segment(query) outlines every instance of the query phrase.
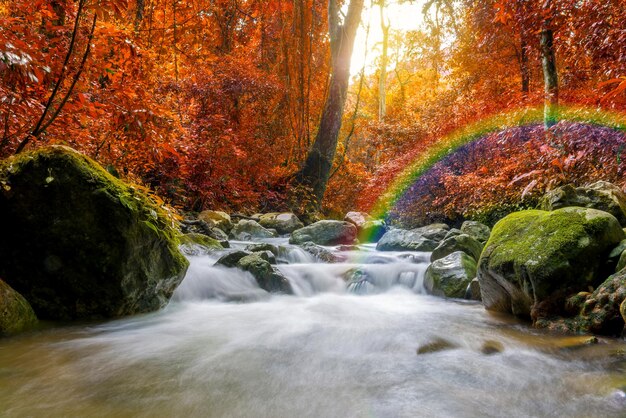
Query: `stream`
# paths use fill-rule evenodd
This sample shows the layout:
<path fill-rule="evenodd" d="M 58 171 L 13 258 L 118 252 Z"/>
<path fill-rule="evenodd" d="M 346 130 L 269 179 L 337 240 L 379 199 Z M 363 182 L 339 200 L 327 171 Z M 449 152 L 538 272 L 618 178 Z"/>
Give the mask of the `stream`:
<path fill-rule="evenodd" d="M 377 252 L 371 244 L 351 249 L 327 247 L 345 261 L 333 265 L 319 262 L 303 250 L 288 245 L 286 239 L 265 240 L 281 247 L 278 269 L 289 279 L 296 296 L 270 295 L 258 288 L 252 276 L 241 271 L 213 266 L 220 254 L 191 256 L 189 272 L 167 307 L 163 311 L 114 321 L 71 325 L 54 324 L 35 332 L 0 341 L 0 417 L 431 417 L 626 417 L 626 341 L 601 338 L 599 344 L 581 345 L 581 337 L 550 335 L 508 317 L 489 314 L 479 303 L 438 298 L 424 294 L 422 284 L 430 253 Z M 418 347 L 444 339 L 450 348 L 417 355 Z M 347 286 L 342 276 L 357 267 L 367 279 Z M 500 348 L 486 355 L 483 348 L 487 342 Z M 248 243 L 234 242 L 232 246 L 243 248 Z"/>

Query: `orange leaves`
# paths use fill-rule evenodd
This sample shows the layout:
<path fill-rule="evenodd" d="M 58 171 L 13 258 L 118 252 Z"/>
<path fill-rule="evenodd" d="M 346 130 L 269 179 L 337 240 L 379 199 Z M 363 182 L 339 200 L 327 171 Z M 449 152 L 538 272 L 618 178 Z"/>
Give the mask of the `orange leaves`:
<path fill-rule="evenodd" d="M 626 90 L 626 76 L 621 76 L 621 77 L 605 81 L 599 84 L 598 87 L 602 88 L 607 86 L 611 86 L 612 90 L 611 90 L 602 97 L 602 101 L 605 102 L 625 92 Z"/>

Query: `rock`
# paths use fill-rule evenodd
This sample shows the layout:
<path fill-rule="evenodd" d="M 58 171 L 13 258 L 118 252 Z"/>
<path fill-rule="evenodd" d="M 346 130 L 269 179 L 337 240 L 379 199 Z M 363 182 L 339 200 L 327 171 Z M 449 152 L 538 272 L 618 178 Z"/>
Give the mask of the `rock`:
<path fill-rule="evenodd" d="M 615 271 L 618 272 L 624 269 L 625 266 L 626 268 L 626 251 L 624 251 L 620 256 Z"/>
<path fill-rule="evenodd" d="M 436 242 L 441 242 L 449 232 L 450 228 L 448 225 L 441 223 L 437 223 L 413 229 L 411 231 L 415 232 L 423 236 L 428 239 L 432 240 Z"/>
<path fill-rule="evenodd" d="M 461 232 L 470 236 L 482 243 L 486 243 L 490 236 L 491 230 L 488 226 L 476 221 L 465 221 L 460 228 Z"/>
<path fill-rule="evenodd" d="M 276 256 L 270 251 L 264 250 L 266 251 L 257 251 L 252 254 L 254 254 L 258 255 L 260 257 L 264 260 L 268 262 L 272 265 L 276 265 L 277 263 Z"/>
<path fill-rule="evenodd" d="M 301 244 L 308 241 L 321 245 L 329 245 L 352 244 L 355 242 L 357 235 L 357 228 L 352 224 L 344 221 L 322 220 L 303 228 L 294 231 L 289 241 L 292 244 Z"/>
<path fill-rule="evenodd" d="M 445 240 L 454 236 L 457 236 L 462 234 L 464 233 L 460 230 L 455 228 L 453 228 L 448 231 L 447 232 L 444 238 L 444 240 Z"/>
<path fill-rule="evenodd" d="M 222 265 L 226 267 L 230 267 L 231 268 L 236 267 L 240 259 L 246 256 L 251 255 L 251 252 L 239 250 L 235 250 L 228 253 L 219 258 L 215 264 L 216 265 Z"/>
<path fill-rule="evenodd" d="M 189 256 L 194 256 L 205 255 L 217 250 L 223 249 L 223 247 L 218 241 L 203 234 L 192 233 L 188 233 L 179 238 L 180 243 L 179 248 L 182 253 Z"/>
<path fill-rule="evenodd" d="M 230 215 L 226 213 L 221 211 L 205 210 L 198 215 L 198 219 L 203 221 L 207 223 L 208 225 L 217 227 L 218 228 L 227 234 L 232 230 L 233 226 Z"/>
<path fill-rule="evenodd" d="M 343 220 L 347 222 L 354 224 L 359 230 L 366 222 L 374 220 L 369 214 L 362 212 L 348 212 L 345 216 Z"/>
<path fill-rule="evenodd" d="M 337 256 L 327 249 L 323 247 L 317 245 L 312 242 L 305 242 L 305 243 L 298 245 L 303 249 L 318 259 L 319 261 L 327 263 L 338 263 L 344 260 Z"/>
<path fill-rule="evenodd" d="M 565 208 L 549 212 L 534 210 L 513 213 L 496 224 L 481 256 L 478 267 L 478 274 L 483 302 L 486 308 L 490 310 L 512 313 L 519 316 L 537 318 L 552 315 L 563 309 L 565 296 L 595 285 L 602 276 L 603 261 L 613 247 L 626 237 L 615 217 L 599 210 L 582 208 Z"/>
<path fill-rule="evenodd" d="M 433 262 L 426 270 L 424 278 L 424 287 L 428 293 L 437 296 L 443 296 L 453 298 L 463 298 L 470 283 L 476 276 L 476 262 L 473 258 L 461 251 L 457 251 Z"/>
<path fill-rule="evenodd" d="M 623 300 L 620 306 L 620 313 L 624 322 L 626 323 L 626 300 Z"/>
<path fill-rule="evenodd" d="M 553 210 L 565 207 L 583 207 L 601 210 L 609 213 L 616 217 L 622 226 L 626 226 L 626 194 L 617 186 L 611 183 L 603 181 L 598 182 L 582 187 L 575 187 L 572 185 L 568 185 L 557 188 L 547 193 L 542 199 L 540 203 L 541 210 Z"/>
<path fill-rule="evenodd" d="M 435 340 L 425 344 L 421 345 L 417 350 L 417 355 L 431 353 L 457 348 L 458 346 L 455 344 L 442 338 L 436 338 Z"/>
<path fill-rule="evenodd" d="M 275 237 L 275 234 L 265 228 L 255 221 L 242 219 L 231 229 L 230 235 L 233 239 L 243 241 L 249 241 L 253 239 L 257 239 L 270 238 Z"/>
<path fill-rule="evenodd" d="M 453 236 L 442 241 L 433 251 L 431 257 L 431 262 L 433 262 L 457 251 L 461 251 L 467 254 L 477 261 L 479 258 L 483 248 L 483 244 L 470 236 L 462 233 L 461 235 Z"/>
<path fill-rule="evenodd" d="M 466 290 L 466 292 L 464 298 L 468 300 L 481 301 L 482 301 L 480 286 L 479 282 L 477 278 L 473 278 L 470 282 Z"/>
<path fill-rule="evenodd" d="M 173 219 L 135 188 L 127 185 L 112 176 L 92 160 L 67 147 L 53 146 L 0 161 L 0 253 L 4 261 L 0 262 L 0 276 L 29 302 L 40 319 L 108 318 L 157 310 L 165 305 L 185 274 L 188 263 L 177 247 L 179 233 L 172 228 Z"/>
<path fill-rule="evenodd" d="M 343 277 L 346 282 L 346 286 L 347 290 L 351 293 L 363 295 L 371 294 L 376 293 L 376 287 L 369 279 L 368 272 L 360 268 L 353 268 L 344 273 Z"/>
<path fill-rule="evenodd" d="M 251 254 L 240 259 L 237 264 L 237 267 L 252 274 L 261 288 L 269 292 L 279 292 L 289 294 L 293 294 L 292 288 L 288 280 L 276 269 L 267 261 L 262 259 L 258 254 Z"/>
<path fill-rule="evenodd" d="M 360 228 L 358 232 L 360 241 L 364 243 L 371 243 L 378 242 L 381 238 L 387 231 L 387 227 L 386 223 L 382 220 L 372 220 L 364 223 Z"/>
<path fill-rule="evenodd" d="M 268 251 L 272 253 L 273 255 L 278 256 L 280 255 L 280 248 L 275 245 L 268 243 L 253 243 L 248 245 L 247 245 L 245 249 L 251 253 L 256 252 Z"/>
<path fill-rule="evenodd" d="M 276 230 L 278 234 L 289 234 L 296 230 L 304 227 L 304 225 L 296 215 L 292 213 L 268 213 L 270 214 L 265 214 L 260 217 L 259 224 L 265 228 Z"/>
<path fill-rule="evenodd" d="M 491 340 L 489 340 L 484 342 L 481 348 L 481 353 L 485 354 L 486 355 L 490 355 L 500 353 L 505 350 L 503 344 L 497 341 Z"/>
<path fill-rule="evenodd" d="M 187 219 L 182 222 L 182 228 L 181 228 L 184 233 L 196 233 L 205 235 L 218 241 L 223 242 L 228 241 L 228 236 L 225 232 L 218 228 L 214 226 L 210 225 L 206 222 L 198 219 L 191 220 Z"/>
<path fill-rule="evenodd" d="M 400 229 L 394 229 L 385 233 L 378 242 L 376 249 L 380 251 L 418 251 L 427 252 L 432 251 L 437 247 L 438 242 L 428 238 L 413 229 L 409 231 Z"/>
<path fill-rule="evenodd" d="M 6 336 L 16 334 L 32 327 L 37 324 L 37 319 L 32 308 L 23 296 L 14 290 L 7 284 L 0 279 L 0 336 Z"/>
<path fill-rule="evenodd" d="M 622 255 L 626 250 L 626 240 L 622 240 L 616 247 L 612 249 L 608 256 L 608 263 L 609 269 L 612 269 L 612 266 L 615 266 L 615 273 L 625 266 L 622 265 L 620 268 L 620 260 Z"/>
<path fill-rule="evenodd" d="M 625 321 L 621 311 L 626 295 L 626 269 L 611 276 L 592 293 L 582 292 L 567 300 L 570 313 L 575 309 L 579 312 L 573 317 L 553 317 L 543 318 L 537 321 L 536 326 L 553 330 L 581 333 L 590 333 L 614 336 L 619 336 L 624 330 Z"/>

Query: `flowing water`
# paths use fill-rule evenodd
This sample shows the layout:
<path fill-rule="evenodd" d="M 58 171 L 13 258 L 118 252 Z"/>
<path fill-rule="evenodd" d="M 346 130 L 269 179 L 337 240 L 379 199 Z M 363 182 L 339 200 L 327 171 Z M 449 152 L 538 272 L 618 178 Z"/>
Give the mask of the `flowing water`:
<path fill-rule="evenodd" d="M 16 338 L 0 340 L 0 417 L 541 417 L 626 417 L 626 346 L 623 340 L 603 340 L 597 345 L 578 346 L 579 339 L 546 335 L 512 319 L 488 314 L 480 304 L 431 297 L 422 293 L 422 281 L 429 254 L 411 253 L 378 253 L 369 245 L 354 251 L 333 250 L 346 261 L 336 264 L 319 263 L 300 249 L 286 246 L 285 240 L 273 241 L 283 246 L 278 267 L 289 279 L 297 296 L 271 296 L 257 287 L 252 277 L 243 272 L 213 266 L 217 256 L 193 256 L 188 274 L 168 307 L 161 312 L 104 323 L 53 327 Z M 417 354 L 417 348 L 444 339 L 449 349 Z M 342 276 L 357 269 L 357 279 L 347 286 Z M 485 343 L 500 347 L 492 354 L 483 354 Z"/>

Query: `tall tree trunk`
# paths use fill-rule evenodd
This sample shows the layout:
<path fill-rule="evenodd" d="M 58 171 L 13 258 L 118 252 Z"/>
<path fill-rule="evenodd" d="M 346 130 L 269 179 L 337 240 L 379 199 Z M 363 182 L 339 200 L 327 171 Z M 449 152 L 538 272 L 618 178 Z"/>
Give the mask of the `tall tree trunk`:
<path fill-rule="evenodd" d="M 381 30 L 383 35 L 382 44 L 381 64 L 379 78 L 379 89 L 378 93 L 379 97 L 379 108 L 378 106 L 379 114 L 379 121 L 383 121 L 386 114 L 386 83 L 388 59 L 388 49 L 390 25 L 388 21 L 386 23 L 384 16 L 385 0 L 380 0 L 379 6 L 380 8 L 380 20 Z"/>
<path fill-rule="evenodd" d="M 140 27 L 144 17 L 145 9 L 145 0 L 137 0 L 136 5 L 136 12 L 134 26 L 135 24 L 135 28 L 137 31 Z"/>
<path fill-rule="evenodd" d="M 545 91 L 544 102 L 544 124 L 547 129 L 554 125 L 557 120 L 558 105 L 559 97 L 558 78 L 553 39 L 554 39 L 550 16 L 551 0 L 546 0 L 543 5 L 544 15 L 546 16 L 543 22 L 540 41 L 542 58 L 542 66 L 543 70 Z"/>
<path fill-rule="evenodd" d="M 336 0 L 329 0 L 328 6 L 330 43 L 332 64 L 329 91 L 325 102 L 319 127 L 314 143 L 301 170 L 296 175 L 296 181 L 300 184 L 311 188 L 315 202 L 315 207 L 319 208 L 326 189 L 337 147 L 338 137 L 342 122 L 343 111 L 346 99 L 350 73 L 350 65 L 355 36 L 360 22 L 364 0 L 351 0 L 343 24 L 339 22 L 340 11 Z"/>

